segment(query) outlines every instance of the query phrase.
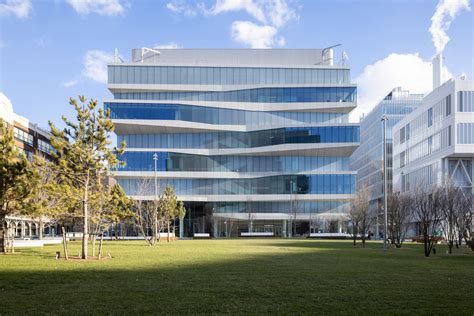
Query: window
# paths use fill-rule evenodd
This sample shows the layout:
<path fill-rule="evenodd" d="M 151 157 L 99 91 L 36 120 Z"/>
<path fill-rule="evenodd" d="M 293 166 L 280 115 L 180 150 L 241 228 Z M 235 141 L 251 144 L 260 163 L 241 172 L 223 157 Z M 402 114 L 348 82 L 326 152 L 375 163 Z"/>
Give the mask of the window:
<path fill-rule="evenodd" d="M 446 116 L 449 116 L 451 113 L 451 95 L 448 95 L 446 98 Z"/>
<path fill-rule="evenodd" d="M 403 144 L 405 141 L 405 127 L 402 127 L 400 130 L 400 144 Z"/>
<path fill-rule="evenodd" d="M 428 127 L 432 126 L 433 124 L 433 108 L 431 108 L 433 107 L 429 108 L 427 113 L 428 117 Z"/>
<path fill-rule="evenodd" d="M 431 154 L 433 149 L 433 140 L 432 136 L 429 136 L 427 140 L 428 142 L 428 154 Z"/>
<path fill-rule="evenodd" d="M 402 171 L 401 178 L 401 182 L 402 188 L 401 190 L 402 192 L 406 192 L 407 188 L 406 187 L 406 176 Z"/>
<path fill-rule="evenodd" d="M 457 126 L 457 143 L 460 144 L 474 144 L 474 123 L 458 123 Z"/>
<path fill-rule="evenodd" d="M 458 103 L 458 111 L 461 112 L 474 112 L 474 91 L 461 91 L 459 92 Z"/>
<path fill-rule="evenodd" d="M 14 137 L 21 141 L 22 141 L 30 145 L 31 147 L 33 144 L 33 135 L 31 135 L 28 133 L 16 127 L 14 129 Z"/>
<path fill-rule="evenodd" d="M 451 139 L 452 135 L 451 126 L 450 124 L 448 127 L 448 146 L 451 146 Z"/>
<path fill-rule="evenodd" d="M 404 167 L 406 164 L 406 160 L 405 162 L 406 156 L 406 152 L 404 151 L 403 150 L 400 154 L 400 167 Z"/>
<path fill-rule="evenodd" d="M 408 141 L 410 138 L 410 124 L 408 123 L 405 127 L 406 140 Z"/>
<path fill-rule="evenodd" d="M 48 143 L 40 139 L 39 141 L 38 139 L 38 149 L 43 152 L 49 154 L 53 151 L 53 150 L 52 146 Z"/>

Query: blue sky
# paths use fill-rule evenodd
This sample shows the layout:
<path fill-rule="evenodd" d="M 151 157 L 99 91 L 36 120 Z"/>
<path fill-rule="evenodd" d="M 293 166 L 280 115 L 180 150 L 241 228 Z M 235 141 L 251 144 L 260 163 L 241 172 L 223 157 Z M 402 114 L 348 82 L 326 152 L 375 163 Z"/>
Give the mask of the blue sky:
<path fill-rule="evenodd" d="M 16 112 L 45 127 L 49 119 L 58 124 L 62 114 L 72 115 L 67 98 L 81 94 L 102 100 L 112 98 L 104 82 L 104 66 L 116 47 L 125 59 L 130 59 L 131 48 L 162 46 L 197 48 L 281 47 L 286 48 L 321 48 L 336 44 L 343 44 L 336 57 L 344 50 L 348 53 L 352 79 L 360 85 L 359 92 L 361 109 L 355 114 L 366 112 L 393 87 L 400 85 L 415 92 L 428 92 L 431 87 L 430 61 L 436 52 L 430 31 L 433 15 L 437 12 L 443 27 L 446 22 L 452 21 L 446 33 L 450 40 L 445 46 L 445 75 L 457 77 L 463 73 L 471 80 L 474 73 L 473 36 L 474 22 L 470 0 L 400 0 L 360 1 L 338 0 L 325 1 L 269 0 L 226 0 L 197 2 L 180 0 L 155 1 L 149 0 L 132 1 L 112 0 L 0 0 L 0 91 L 10 99 Z"/>

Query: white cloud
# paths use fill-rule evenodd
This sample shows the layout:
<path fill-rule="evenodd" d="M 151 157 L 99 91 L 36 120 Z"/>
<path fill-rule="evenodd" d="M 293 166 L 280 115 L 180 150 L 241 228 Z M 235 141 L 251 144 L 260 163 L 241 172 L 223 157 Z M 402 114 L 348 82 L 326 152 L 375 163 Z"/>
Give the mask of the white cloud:
<path fill-rule="evenodd" d="M 174 0 L 166 4 L 167 9 L 176 14 L 182 14 L 189 17 L 196 16 L 198 12 L 199 7 L 195 7 L 191 5 L 187 4 L 185 0 Z"/>
<path fill-rule="evenodd" d="M 400 54 L 392 53 L 385 58 L 365 67 L 363 71 L 355 80 L 358 86 L 358 106 L 350 115 L 350 121 L 357 122 L 362 114 L 368 114 L 394 87 L 401 87 L 408 90 L 412 93 L 426 93 L 431 91 L 432 87 L 432 67 L 430 61 L 425 61 L 419 57 L 418 53 L 412 54 Z M 453 77 L 446 67 L 443 67 L 443 82 Z"/>
<path fill-rule="evenodd" d="M 124 6 L 120 2 L 119 0 L 66 0 L 72 7 L 76 12 L 82 15 L 86 15 L 91 13 L 95 13 L 101 15 L 106 15 L 110 16 L 122 14 L 125 10 Z"/>
<path fill-rule="evenodd" d="M 86 77 L 100 83 L 107 83 L 107 64 L 114 61 L 114 56 L 112 53 L 108 53 L 100 50 L 91 50 L 86 53 L 84 57 L 84 68 L 82 74 Z"/>
<path fill-rule="evenodd" d="M 217 0 L 214 6 L 207 10 L 206 9 L 206 13 L 212 15 L 219 15 L 217 14 L 233 11 L 246 11 L 250 15 L 260 22 L 267 23 L 267 18 L 264 13 L 262 3 L 258 3 L 252 0 Z"/>
<path fill-rule="evenodd" d="M 285 43 L 284 38 L 276 38 L 278 31 L 275 27 L 267 25 L 258 25 L 254 23 L 247 21 L 233 21 L 231 28 L 231 33 L 232 39 L 238 42 L 251 47 L 252 48 L 269 48 L 276 45 L 280 46 Z"/>
<path fill-rule="evenodd" d="M 153 47 L 153 48 L 158 49 L 176 49 L 181 48 L 181 46 L 174 42 L 170 42 L 166 44 L 155 44 Z"/>
<path fill-rule="evenodd" d="M 78 84 L 78 81 L 76 80 L 72 80 L 70 81 L 65 82 L 64 81 L 63 86 L 67 88 L 74 86 Z"/>
<path fill-rule="evenodd" d="M 432 36 L 432 40 L 436 49 L 437 53 L 442 52 L 450 39 L 446 32 L 449 30 L 451 23 L 458 14 L 463 10 L 470 11 L 469 0 L 440 0 L 437 5 L 435 12 L 431 18 L 432 23 L 429 30 Z"/>
<path fill-rule="evenodd" d="M 298 20 L 299 17 L 295 8 L 287 4 L 286 0 L 216 0 L 214 4 L 208 7 L 201 3 L 191 5 L 184 0 L 174 0 L 165 5 L 169 10 L 177 14 L 182 14 L 186 16 L 194 16 L 198 14 L 202 14 L 206 16 L 216 16 L 224 13 L 244 11 L 259 23 L 258 24 L 250 21 L 234 21 L 231 26 L 231 33 L 232 39 L 247 46 L 254 48 L 267 48 L 277 46 L 283 46 L 287 43 L 284 37 L 277 37 L 278 32 L 291 20 Z"/>
<path fill-rule="evenodd" d="M 299 18 L 295 10 L 288 5 L 285 0 L 217 0 L 214 6 L 207 10 L 206 13 L 212 15 L 217 15 L 221 13 L 236 11 L 245 11 L 259 22 L 279 28 L 283 27 L 289 21 Z"/>
<path fill-rule="evenodd" d="M 285 0 L 275 0 L 273 1 L 268 1 L 265 10 L 267 12 L 269 19 L 273 25 L 279 28 L 282 27 L 292 20 L 298 20 L 299 16 L 296 11 L 296 10 L 288 6 Z"/>
<path fill-rule="evenodd" d="M 27 18 L 32 9 L 32 5 L 30 0 L 6 0 L 6 2 L 4 3 L 0 3 L 0 15 L 10 15 L 10 14 L 14 15 L 19 18 Z"/>

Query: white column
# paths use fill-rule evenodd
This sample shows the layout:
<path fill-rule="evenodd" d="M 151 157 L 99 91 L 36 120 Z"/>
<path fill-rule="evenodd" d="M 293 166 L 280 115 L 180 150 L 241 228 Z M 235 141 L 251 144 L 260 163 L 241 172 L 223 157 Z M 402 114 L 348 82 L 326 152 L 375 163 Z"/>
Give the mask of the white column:
<path fill-rule="evenodd" d="M 21 227 L 21 238 L 24 238 L 26 234 L 26 231 L 25 222 L 23 219 L 20 223 Z"/>
<path fill-rule="evenodd" d="M 179 221 L 179 237 L 180 239 L 184 237 L 184 218 L 180 218 Z"/>
<path fill-rule="evenodd" d="M 213 230 L 214 238 L 218 238 L 219 237 L 218 234 L 218 222 L 217 218 L 213 218 Z"/>

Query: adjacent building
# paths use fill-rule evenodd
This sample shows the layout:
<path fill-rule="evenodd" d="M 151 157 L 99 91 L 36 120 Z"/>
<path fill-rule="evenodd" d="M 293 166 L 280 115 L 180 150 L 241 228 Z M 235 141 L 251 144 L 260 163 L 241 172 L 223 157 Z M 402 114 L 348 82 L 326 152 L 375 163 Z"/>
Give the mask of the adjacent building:
<path fill-rule="evenodd" d="M 15 113 L 14 114 L 13 108 L 9 100 L 1 98 L 0 103 L 0 118 L 6 126 L 14 130 L 13 131 L 16 146 L 27 156 L 29 160 L 32 160 L 33 155 L 41 155 L 48 159 L 51 159 L 51 152 L 53 149 L 50 143 L 51 134 L 30 121 L 26 118 Z"/>
<path fill-rule="evenodd" d="M 458 79 L 452 79 L 437 87 L 435 79 L 435 89 L 423 99 L 423 104 L 393 127 L 394 141 L 394 190 L 401 192 L 413 192 L 419 186 L 442 185 L 449 177 L 459 186 L 473 193 L 474 137 L 474 81 Z"/>
<path fill-rule="evenodd" d="M 356 173 L 349 168 L 349 157 L 359 144 L 359 125 L 348 123 L 348 113 L 356 107 L 357 93 L 356 85 L 350 82 L 350 69 L 346 66 L 334 65 L 332 49 L 162 49 L 158 51 L 144 48 L 133 50 L 131 63 L 117 61 L 108 65 L 108 87 L 114 98 L 103 105 L 111 111 L 118 143 L 125 141 L 127 148 L 121 159 L 127 164 L 114 172 L 115 177 L 129 195 L 146 200 L 153 199 L 155 188 L 153 178 L 157 178 L 159 191 L 167 184 L 171 184 L 187 208 L 186 218 L 180 224 L 180 236 L 192 236 L 197 233 L 208 233 L 215 237 L 238 236 L 245 234 L 284 236 L 331 232 L 340 233 L 345 231 L 343 218 L 355 190 Z"/>
<path fill-rule="evenodd" d="M 387 191 L 392 193 L 392 127 L 407 115 L 419 107 L 422 104 L 423 94 L 412 94 L 408 91 L 399 87 L 394 89 L 368 114 L 361 119 L 360 126 L 360 134 L 361 136 L 360 145 L 352 155 L 350 164 L 352 169 L 357 171 L 357 188 L 365 186 L 369 189 L 371 194 L 370 206 L 370 212 L 374 218 L 374 227 L 372 231 L 379 237 L 379 226 L 383 224 L 382 216 L 384 191 L 383 170 L 383 163 L 384 129 L 382 118 L 386 116 L 387 175 Z"/>
<path fill-rule="evenodd" d="M 30 121 L 24 117 L 14 113 L 12 104 L 6 97 L 0 94 L 0 118 L 7 127 L 13 130 L 15 144 L 21 152 L 25 154 L 30 161 L 33 159 L 33 155 L 40 155 L 50 160 L 52 159 L 51 153 L 53 149 L 50 142 L 51 134 Z M 12 235 L 17 238 L 27 238 L 38 237 L 40 234 L 40 223 L 36 220 L 28 217 L 16 215 L 6 217 L 8 228 L 12 230 Z M 55 235 L 57 232 L 56 228 L 49 223 L 45 223 L 44 233 L 50 235 Z"/>

